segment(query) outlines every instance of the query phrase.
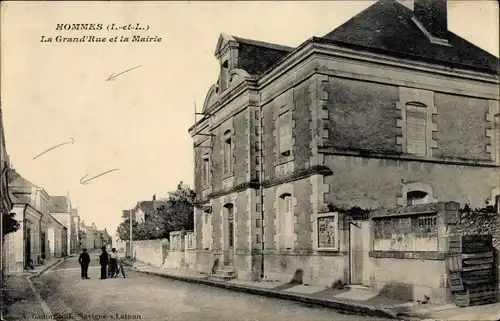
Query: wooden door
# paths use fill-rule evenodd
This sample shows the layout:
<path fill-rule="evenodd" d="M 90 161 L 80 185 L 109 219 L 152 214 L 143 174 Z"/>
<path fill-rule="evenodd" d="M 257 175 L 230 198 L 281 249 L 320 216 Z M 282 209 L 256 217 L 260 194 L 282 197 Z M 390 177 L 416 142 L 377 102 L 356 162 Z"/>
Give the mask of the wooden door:
<path fill-rule="evenodd" d="M 349 255 L 350 277 L 350 284 L 361 285 L 363 281 L 363 241 L 361 225 L 350 221 L 349 228 Z"/>

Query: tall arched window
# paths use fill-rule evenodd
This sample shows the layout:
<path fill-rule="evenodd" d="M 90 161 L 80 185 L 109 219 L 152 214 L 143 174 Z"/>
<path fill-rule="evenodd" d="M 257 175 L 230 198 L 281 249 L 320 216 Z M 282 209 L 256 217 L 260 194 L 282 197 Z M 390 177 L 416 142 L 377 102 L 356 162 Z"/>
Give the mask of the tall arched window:
<path fill-rule="evenodd" d="M 427 154 L 427 112 L 426 107 L 424 104 L 416 102 L 411 102 L 406 104 L 406 143 L 407 153 L 415 155 L 426 156 Z"/>
<path fill-rule="evenodd" d="M 229 248 L 233 248 L 234 246 L 234 208 L 233 204 L 227 204 L 223 206 L 226 212 L 228 225 L 227 234 L 228 232 L 228 244 Z"/>
<path fill-rule="evenodd" d="M 224 172 L 226 174 L 230 173 L 232 170 L 233 155 L 232 154 L 232 138 L 231 131 L 227 130 L 224 134 L 223 152 L 224 156 L 223 162 Z"/>
<path fill-rule="evenodd" d="M 292 198 L 291 194 L 286 193 L 280 196 L 278 227 L 279 234 L 278 245 L 279 249 L 292 249 L 294 244 L 294 219 L 293 221 L 294 214 Z"/>

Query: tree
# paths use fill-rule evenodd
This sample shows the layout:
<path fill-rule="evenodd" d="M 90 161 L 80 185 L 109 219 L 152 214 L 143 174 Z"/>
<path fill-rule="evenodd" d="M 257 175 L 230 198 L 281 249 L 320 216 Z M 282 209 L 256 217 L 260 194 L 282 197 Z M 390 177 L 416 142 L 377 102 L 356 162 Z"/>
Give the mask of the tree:
<path fill-rule="evenodd" d="M 20 227 L 20 223 L 15 219 L 15 213 L 2 213 L 3 217 L 2 226 L 3 233 L 2 235 L 4 236 L 10 233 L 16 232 Z"/>
<path fill-rule="evenodd" d="M 193 210 L 195 198 L 195 193 L 181 181 L 174 192 L 169 192 L 168 198 L 158 202 L 159 205 L 153 213 L 146 213 L 145 221 L 141 223 L 133 222 L 132 233 L 133 240 L 142 240 L 168 238 L 170 232 L 180 230 L 192 230 L 194 227 L 194 214 Z M 120 240 L 129 240 L 129 218 L 127 218 L 117 227 L 117 234 Z"/>
<path fill-rule="evenodd" d="M 130 219 L 126 218 L 122 223 L 121 222 L 117 229 L 117 234 L 120 240 L 129 240 L 130 236 L 129 232 L 130 230 Z M 132 222 L 133 239 L 137 239 L 137 235 L 135 235 L 137 230 L 137 226 L 138 226 L 137 222 Z"/>
<path fill-rule="evenodd" d="M 194 213 L 193 208 L 196 195 L 195 192 L 188 187 L 184 185 L 182 181 L 181 181 L 174 192 L 170 192 L 165 204 L 158 209 L 158 213 L 162 217 L 164 224 L 164 228 L 166 232 L 181 230 L 192 230 L 194 227 Z"/>

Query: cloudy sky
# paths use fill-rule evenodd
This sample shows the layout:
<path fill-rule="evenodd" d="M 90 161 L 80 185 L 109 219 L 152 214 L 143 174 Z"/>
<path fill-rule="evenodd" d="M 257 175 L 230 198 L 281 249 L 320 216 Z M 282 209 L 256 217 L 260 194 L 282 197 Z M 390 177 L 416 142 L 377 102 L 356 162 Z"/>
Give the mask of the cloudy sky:
<path fill-rule="evenodd" d="M 1 91 L 7 149 L 14 167 L 23 177 L 46 189 L 50 195 L 65 195 L 69 192 L 74 206 L 79 208 L 83 220 L 115 232 L 121 216 L 121 210 L 133 207 L 137 201 L 151 199 L 153 193 L 162 198 L 181 181 L 193 185 L 193 160 L 192 141 L 186 130 L 194 123 L 193 99 L 200 110 L 209 87 L 217 80 L 218 64 L 213 52 L 220 32 L 295 47 L 312 36 L 322 36 L 372 4 L 374 1 L 266 2 L 149 2 L 145 1 L 131 2 L 34 2 L 2 2 L 1 17 Z M 449 29 L 478 46 L 498 56 L 498 6 L 495 1 L 449 1 Z M 40 43 L 41 37 L 94 35 L 99 37 L 130 36 L 135 34 L 162 37 L 162 43 Z M 80 32 L 56 31 L 56 25 L 63 23 L 93 23 L 140 24 L 149 25 L 149 31 L 140 33 L 128 31 L 111 32 L 105 31 Z M 80 179 L 86 175 L 91 177 L 115 168 L 119 170 L 97 178 L 87 185 L 80 185 Z M 53 146 L 70 141 L 71 136 L 75 143 L 65 145 L 33 160 L 36 155 Z M 111 81 L 105 81 L 112 73 L 116 74 L 136 66 L 142 66 Z"/>

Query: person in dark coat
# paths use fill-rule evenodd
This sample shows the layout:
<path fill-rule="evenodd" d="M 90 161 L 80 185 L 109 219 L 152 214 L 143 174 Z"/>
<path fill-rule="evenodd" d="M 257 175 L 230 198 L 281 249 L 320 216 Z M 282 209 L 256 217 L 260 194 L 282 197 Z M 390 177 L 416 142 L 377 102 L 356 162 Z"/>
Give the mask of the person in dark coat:
<path fill-rule="evenodd" d="M 82 279 L 90 279 L 88 276 L 88 269 L 90 262 L 91 259 L 89 254 L 87 253 L 87 249 L 83 247 L 83 251 L 80 255 L 78 260 L 81 266 L 81 275 Z"/>
<path fill-rule="evenodd" d="M 102 249 L 102 252 L 99 258 L 100 263 L 101 267 L 101 278 L 99 279 L 106 279 L 108 271 L 107 270 L 107 266 L 109 263 L 109 255 L 107 252 L 105 247 L 104 246 L 100 249 Z"/>

